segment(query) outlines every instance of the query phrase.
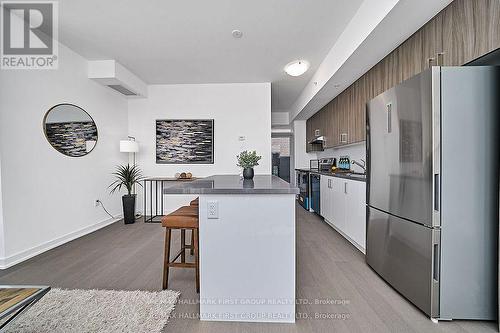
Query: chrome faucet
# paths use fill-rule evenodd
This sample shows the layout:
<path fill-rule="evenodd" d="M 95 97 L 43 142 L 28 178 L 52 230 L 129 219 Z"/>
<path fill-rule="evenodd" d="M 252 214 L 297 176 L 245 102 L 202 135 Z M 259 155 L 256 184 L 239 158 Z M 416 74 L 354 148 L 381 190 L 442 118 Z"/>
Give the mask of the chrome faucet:
<path fill-rule="evenodd" d="M 366 174 L 366 162 L 362 159 L 359 160 L 363 163 L 362 164 L 354 160 L 351 160 L 351 163 L 355 165 L 357 165 L 362 168 L 364 173 Z"/>

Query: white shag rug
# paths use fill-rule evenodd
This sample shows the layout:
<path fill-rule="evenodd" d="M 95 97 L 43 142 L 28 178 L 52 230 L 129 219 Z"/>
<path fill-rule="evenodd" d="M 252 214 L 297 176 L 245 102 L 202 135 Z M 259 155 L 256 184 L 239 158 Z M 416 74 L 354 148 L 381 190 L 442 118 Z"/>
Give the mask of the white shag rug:
<path fill-rule="evenodd" d="M 52 289 L 38 302 L 8 325 L 5 332 L 12 333 L 38 333 L 49 332 L 53 333 L 120 332 L 133 332 L 137 333 L 148 332 L 160 332 L 167 323 L 171 313 L 174 309 L 180 293 L 175 291 L 167 290 L 157 292 L 137 291 L 91 290 L 70 290 Z"/>

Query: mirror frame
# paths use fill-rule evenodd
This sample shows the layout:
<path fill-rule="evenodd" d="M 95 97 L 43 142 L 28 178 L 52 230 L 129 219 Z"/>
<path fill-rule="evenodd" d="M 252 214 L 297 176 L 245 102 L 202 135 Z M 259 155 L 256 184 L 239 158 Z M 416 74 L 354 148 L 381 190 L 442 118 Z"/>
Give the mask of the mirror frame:
<path fill-rule="evenodd" d="M 42 121 L 42 126 L 44 134 L 46 140 L 50 145 L 50 146 L 58 152 L 67 157 L 74 158 L 80 158 L 84 157 L 88 155 L 94 150 L 97 145 L 99 141 L 99 130 L 97 124 L 93 118 L 86 110 L 79 106 L 75 104 L 71 103 L 60 103 L 51 107 L 45 114 Z M 94 124 L 96 128 L 97 134 L 97 138 L 96 143 L 94 146 L 90 151 L 83 155 L 79 156 L 74 156 L 68 155 L 54 146 L 47 136 L 46 127 L 46 121 L 48 116 L 51 111 L 58 107 L 63 105 L 76 107 L 77 108 L 81 110 L 86 114 L 87 114 Z"/>

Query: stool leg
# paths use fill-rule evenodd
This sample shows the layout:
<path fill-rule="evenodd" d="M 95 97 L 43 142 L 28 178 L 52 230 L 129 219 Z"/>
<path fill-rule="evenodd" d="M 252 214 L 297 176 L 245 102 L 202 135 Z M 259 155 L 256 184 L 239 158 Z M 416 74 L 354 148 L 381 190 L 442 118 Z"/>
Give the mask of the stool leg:
<path fill-rule="evenodd" d="M 193 229 L 194 239 L 194 244 L 193 242 L 194 248 L 195 263 L 196 277 L 196 292 L 199 293 L 200 289 L 199 269 L 199 244 L 198 246 L 199 240 L 199 236 L 198 229 Z"/>
<path fill-rule="evenodd" d="M 185 234 L 186 230 L 185 229 L 181 229 L 181 249 L 182 253 L 181 254 L 181 263 L 185 263 L 186 260 L 184 259 L 186 258 L 185 255 L 186 239 Z"/>
<path fill-rule="evenodd" d="M 190 255 L 194 255 L 194 229 L 191 229 L 191 242 Z"/>
<path fill-rule="evenodd" d="M 166 228 L 165 241 L 164 259 L 163 276 L 163 289 L 167 289 L 168 287 L 169 264 L 170 252 L 171 231 L 171 229 L 170 228 Z"/>

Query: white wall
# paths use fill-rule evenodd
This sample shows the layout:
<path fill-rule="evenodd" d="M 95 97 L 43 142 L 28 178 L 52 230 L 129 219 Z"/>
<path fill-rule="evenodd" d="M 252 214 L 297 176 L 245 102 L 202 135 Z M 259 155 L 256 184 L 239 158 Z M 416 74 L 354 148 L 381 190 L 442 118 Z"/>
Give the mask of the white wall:
<path fill-rule="evenodd" d="M 269 83 L 254 83 L 250 84 L 195 84 L 173 85 L 155 85 L 149 86 L 147 99 L 132 99 L 128 101 L 129 127 L 129 135 L 134 136 L 139 143 L 140 150 L 137 156 L 137 162 L 146 176 L 157 176 L 172 177 L 178 172 L 192 172 L 195 177 L 202 177 L 217 174 L 237 174 L 242 171 L 236 165 L 236 155 L 243 150 L 256 150 L 262 157 L 260 165 L 255 168 L 256 174 L 271 174 L 271 91 Z M 180 165 L 156 164 L 155 153 L 155 123 L 156 119 L 214 119 L 214 164 L 197 165 L 193 164 Z M 167 212 L 187 202 L 188 197 L 167 198 Z M 244 136 L 247 140 L 239 141 L 239 136 Z M 139 197 L 142 203 L 142 192 L 139 188 Z"/>
<path fill-rule="evenodd" d="M 59 45 L 59 70 L 34 70 L 2 71 L 0 75 L 0 143 L 4 225 L 5 253 L 0 260 L 0 268 L 18 261 L 109 223 L 111 219 L 98 207 L 94 207 L 94 199 L 100 198 L 112 214 L 121 214 L 120 195 L 110 196 L 107 187 L 112 180 L 111 173 L 115 165 L 126 161 L 126 155 L 119 153 L 119 140 L 127 137 L 127 100 L 117 93 L 87 78 L 87 61 L 63 45 Z M 42 120 L 47 110 L 56 104 L 65 102 L 73 103 L 85 109 L 93 118 L 98 128 L 99 139 L 96 147 L 89 155 L 79 158 L 67 157 L 53 149 L 43 135 Z"/>
<path fill-rule="evenodd" d="M 352 160 L 356 160 L 362 164 L 361 159 L 366 160 L 366 146 L 365 142 L 354 144 L 338 148 L 331 148 L 317 153 L 317 158 L 327 158 L 332 157 L 337 158 L 337 163 L 340 156 L 348 156 Z M 359 166 L 353 165 L 350 168 L 357 172 L 362 172 L 363 170 Z"/>
<path fill-rule="evenodd" d="M 1 153 L 0 155 L 0 258 L 4 258 L 5 254 L 5 240 L 4 236 L 3 215 L 3 206 L 2 201 L 3 203 L 2 193 L 2 189 L 1 174 L 2 176 L 1 167 Z"/>

